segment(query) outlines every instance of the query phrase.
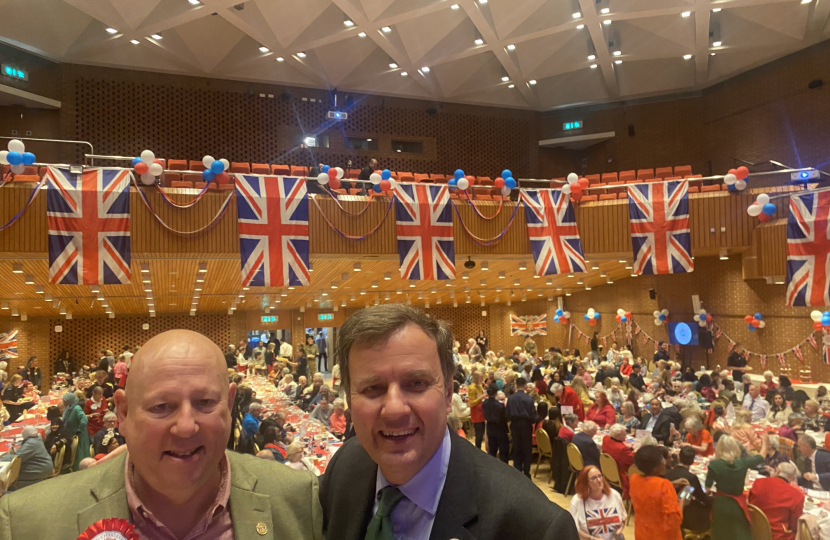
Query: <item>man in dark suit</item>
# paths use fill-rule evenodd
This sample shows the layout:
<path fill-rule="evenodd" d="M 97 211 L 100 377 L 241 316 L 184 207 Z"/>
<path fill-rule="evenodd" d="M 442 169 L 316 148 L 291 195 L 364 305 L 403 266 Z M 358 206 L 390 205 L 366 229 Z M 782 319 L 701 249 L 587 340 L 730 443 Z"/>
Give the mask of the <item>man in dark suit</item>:
<path fill-rule="evenodd" d="M 679 453 L 679 462 L 677 466 L 667 471 L 665 478 L 673 482 L 679 479 L 685 479 L 693 489 L 689 504 L 683 509 L 683 517 L 682 528 L 694 531 L 702 531 L 709 530 L 711 525 L 711 513 L 713 502 L 712 497 L 704 493 L 698 477 L 690 471 L 689 467 L 694 463 L 695 451 L 691 446 L 684 446 Z"/>
<path fill-rule="evenodd" d="M 798 439 L 797 444 L 798 448 L 804 459 L 802 475 L 798 479 L 798 484 L 803 487 L 824 491 L 830 490 L 830 452 L 822 449 L 817 449 L 817 445 L 815 440 L 812 436 L 806 435 L 801 435 Z"/>
<path fill-rule="evenodd" d="M 641 365 L 635 362 L 632 366 L 632 371 L 629 377 L 629 384 L 634 388 L 641 392 L 645 392 L 645 383 L 643 377 L 641 373 Z"/>
<path fill-rule="evenodd" d="M 529 478 L 532 458 L 532 440 L 533 426 L 536 420 L 536 412 L 533 400 L 525 391 L 527 382 L 522 376 L 516 380 L 516 392 L 509 396 L 507 403 L 507 416 L 510 421 L 511 434 L 513 439 L 513 467 L 522 472 Z"/>
<path fill-rule="evenodd" d="M 499 540 L 509 538 L 531 538 L 570 540 L 579 538 L 572 518 L 514 470 L 487 455 L 447 429 L 446 418 L 451 409 L 453 364 L 452 336 L 446 325 L 409 306 L 394 304 L 367 307 L 351 316 L 341 327 L 335 352 L 349 403 L 356 437 L 347 441 L 334 456 L 322 480 L 320 492 L 327 540 L 353 540 L 410 538 Z"/>
<path fill-rule="evenodd" d="M 662 341 L 658 343 L 657 349 L 653 356 L 653 360 L 654 364 L 661 360 L 666 361 L 670 361 L 670 356 L 668 350 L 668 345 Z"/>
<path fill-rule="evenodd" d="M 681 417 L 677 410 L 673 407 L 663 408 L 662 403 L 658 398 L 651 399 L 649 411 L 643 411 L 640 428 L 651 432 L 655 439 L 662 443 L 667 444 L 670 439 L 670 433 L 672 424 L 677 428 L 681 423 Z"/>
<path fill-rule="evenodd" d="M 583 422 L 582 431 L 574 435 L 572 442 L 580 451 L 582 455 L 584 466 L 593 465 L 599 468 L 601 463 L 599 463 L 600 455 L 599 449 L 593 439 L 597 432 L 598 428 L 596 423 L 590 420 Z"/>
<path fill-rule="evenodd" d="M 499 402 L 495 397 L 498 392 L 497 386 L 493 385 L 487 387 L 488 398 L 482 404 L 482 409 L 486 423 L 486 430 L 488 441 L 488 454 L 494 457 L 498 456 L 502 462 L 508 463 L 509 459 L 509 440 L 508 429 L 505 405 Z"/>

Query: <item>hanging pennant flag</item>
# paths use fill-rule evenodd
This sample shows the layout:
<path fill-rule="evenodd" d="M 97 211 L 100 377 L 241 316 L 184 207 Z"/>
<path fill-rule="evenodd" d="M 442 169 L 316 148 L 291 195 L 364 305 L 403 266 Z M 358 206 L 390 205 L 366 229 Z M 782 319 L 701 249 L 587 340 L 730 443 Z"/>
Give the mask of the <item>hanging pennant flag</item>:
<path fill-rule="evenodd" d="M 636 334 L 634 335 L 639 335 L 641 331 L 641 329 L 638 324 L 637 326 L 634 333 Z"/>
<path fill-rule="evenodd" d="M 534 258 L 536 275 L 540 276 L 564 273 L 585 272 L 586 267 L 574 211 L 569 197 L 558 190 L 527 190 L 520 193 L 524 202 L 528 233 Z"/>
<path fill-rule="evenodd" d="M 780 364 L 782 369 L 786 368 L 786 364 L 785 353 L 778 353 L 776 356 Z"/>
<path fill-rule="evenodd" d="M 131 170 L 116 168 L 85 169 L 80 173 L 72 173 L 68 167 L 59 168 L 50 166 L 47 170 L 47 211 L 49 266 L 49 282 L 57 284 L 131 284 L 130 213 L 129 189 L 132 176 Z"/>
<path fill-rule="evenodd" d="M 449 189 L 447 185 L 405 184 L 398 185 L 395 194 L 395 206 L 397 241 L 399 255 L 401 278 L 409 280 L 451 280 L 456 278 L 452 213 L 449 203 Z"/>
<path fill-rule="evenodd" d="M 786 301 L 788 306 L 823 306 L 830 305 L 830 280 L 827 269 L 830 264 L 830 236 L 828 232 L 828 213 L 830 213 L 830 192 L 810 192 L 802 195 L 794 195 L 790 197 L 787 227 L 787 286 Z"/>
<path fill-rule="evenodd" d="M 818 351 L 818 345 L 813 334 L 810 334 L 807 339 L 808 343 L 817 351 Z"/>
<path fill-rule="evenodd" d="M 729 338 L 728 352 L 730 352 L 731 353 L 734 348 L 736 344 L 735 342 L 730 339 Z"/>
<path fill-rule="evenodd" d="M 510 313 L 511 336 L 521 335 L 522 336 L 547 335 L 547 328 L 546 315 L 534 316 L 517 316 Z"/>
<path fill-rule="evenodd" d="M 0 361 L 3 361 L 18 358 L 18 344 L 17 337 L 18 331 L 16 330 L 11 332 L 0 334 Z"/>
<path fill-rule="evenodd" d="M 603 336 L 601 340 L 604 348 L 607 348 L 607 336 Z"/>
<path fill-rule="evenodd" d="M 643 338 L 643 345 L 646 345 L 649 341 L 650 340 L 649 336 L 644 333 Z"/>
<path fill-rule="evenodd" d="M 767 358 L 768 358 L 766 354 L 759 354 L 759 357 L 762 370 L 766 370 Z"/>
<path fill-rule="evenodd" d="M 803 365 L 804 363 L 804 359 L 800 345 L 796 345 L 792 350 L 793 353 L 798 359 Z"/>
<path fill-rule="evenodd" d="M 691 247 L 689 221 L 688 180 L 683 180 L 632 185 L 628 186 L 630 225 L 634 257 L 633 273 L 640 275 L 651 274 L 687 273 L 694 271 L 694 262 L 691 256 Z"/>
<path fill-rule="evenodd" d="M 241 278 L 243 286 L 258 286 L 275 287 L 308 285 L 310 280 L 309 243 L 309 203 L 305 180 L 301 178 L 256 176 L 238 174 L 235 181 L 241 261 Z"/>
<path fill-rule="evenodd" d="M 631 349 L 633 344 L 632 328 L 633 324 L 629 321 L 626 325 L 626 334 L 625 332 L 627 346 Z"/>
<path fill-rule="evenodd" d="M 722 330 L 718 327 L 715 332 L 714 335 L 714 339 L 716 340 L 720 338 L 723 334 Z"/>

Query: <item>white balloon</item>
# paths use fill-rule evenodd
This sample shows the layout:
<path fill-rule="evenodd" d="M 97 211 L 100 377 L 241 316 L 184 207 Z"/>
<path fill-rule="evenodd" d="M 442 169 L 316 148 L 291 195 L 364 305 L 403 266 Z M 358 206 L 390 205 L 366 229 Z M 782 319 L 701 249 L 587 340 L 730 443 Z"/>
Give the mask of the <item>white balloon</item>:
<path fill-rule="evenodd" d="M 762 320 L 759 323 L 759 328 L 764 328 L 766 324 L 766 321 Z"/>
<path fill-rule="evenodd" d="M 736 183 L 737 179 L 737 177 L 733 174 L 726 174 L 724 178 L 724 183 L 728 185 L 732 185 Z"/>
<path fill-rule="evenodd" d="M 505 197 L 509 196 L 511 192 L 511 188 L 505 186 L 501 188 L 501 194 Z"/>
<path fill-rule="evenodd" d="M 370 182 L 375 185 L 379 184 L 381 182 L 382 178 L 380 174 L 376 173 L 372 173 L 370 176 Z"/>
<path fill-rule="evenodd" d="M 566 318 L 570 319 L 571 315 L 572 314 L 568 311 L 565 311 L 563 314 L 565 318 Z"/>
<path fill-rule="evenodd" d="M 762 193 L 757 196 L 756 201 L 758 205 L 762 207 L 766 204 L 770 202 L 770 198 L 768 194 Z"/>
<path fill-rule="evenodd" d="M 157 177 L 162 175 L 163 171 L 163 167 L 159 164 L 157 163 L 153 163 L 153 164 L 149 166 L 149 173 L 152 175 Z"/>
<path fill-rule="evenodd" d="M 8 146 L 8 150 L 17 152 L 21 153 L 25 152 L 25 146 L 23 142 L 17 139 L 9 140 Z"/>
<path fill-rule="evenodd" d="M 573 184 L 577 182 L 579 178 L 577 174 L 575 173 L 572 173 L 568 174 L 567 179 L 568 184 Z"/>
<path fill-rule="evenodd" d="M 695 322 L 699 322 L 700 321 L 700 317 L 699 315 L 695 315 L 694 314 L 693 319 Z"/>
<path fill-rule="evenodd" d="M 151 185 L 155 184 L 155 177 L 149 172 L 141 174 L 140 179 L 143 184 L 147 185 Z"/>
<path fill-rule="evenodd" d="M 654 319 L 654 322 L 655 326 L 660 326 L 664 323 L 658 319 Z"/>
<path fill-rule="evenodd" d="M 705 309 L 701 309 L 699 312 L 700 315 L 705 316 L 707 313 Z"/>
<path fill-rule="evenodd" d="M 330 179 L 327 173 L 320 173 L 317 178 L 318 182 L 322 185 L 326 185 L 329 181 Z"/>
<path fill-rule="evenodd" d="M 25 171 L 26 166 L 22 164 L 17 164 L 19 165 L 12 165 L 11 168 L 12 173 L 17 174 L 23 174 Z"/>
<path fill-rule="evenodd" d="M 707 324 L 705 320 L 700 320 L 698 324 L 699 324 L 700 327 L 706 327 L 706 323 Z"/>
<path fill-rule="evenodd" d="M 140 156 L 142 161 L 149 166 L 150 165 L 154 163 L 155 157 L 154 153 L 150 150 L 143 150 Z"/>
<path fill-rule="evenodd" d="M 817 310 L 813 310 L 810 315 L 811 319 L 815 322 L 819 322 L 821 320 L 822 316 L 822 312 Z"/>
<path fill-rule="evenodd" d="M 736 189 L 740 191 L 744 190 L 746 188 L 747 184 L 745 180 L 736 180 L 735 185 Z"/>
<path fill-rule="evenodd" d="M 625 313 L 626 312 L 622 309 L 618 309 L 617 312 L 618 315 L 623 316 Z"/>
<path fill-rule="evenodd" d="M 588 312 L 589 316 L 593 316 L 595 313 L 595 312 L 594 308 L 589 308 L 587 314 Z"/>
<path fill-rule="evenodd" d="M 224 166 L 224 171 L 228 171 L 230 167 L 230 163 L 227 159 L 223 158 L 219 160 Z"/>
<path fill-rule="evenodd" d="M 465 178 L 460 178 L 457 183 L 457 187 L 461 190 L 465 190 L 469 188 L 469 181 Z"/>
<path fill-rule="evenodd" d="M 670 315 L 669 314 L 669 310 L 665 309 L 664 308 L 661 312 L 661 314 L 665 315 L 666 316 Z"/>
<path fill-rule="evenodd" d="M 655 310 L 653 313 L 653 315 L 655 318 L 659 317 L 660 313 L 660 311 L 659 310 Z"/>
<path fill-rule="evenodd" d="M 398 184 L 397 180 L 394 180 L 396 179 L 390 177 L 389 181 L 392 190 L 396 189 L 396 188 Z"/>
<path fill-rule="evenodd" d="M 565 185 L 561 188 L 561 192 L 566 195 L 572 194 L 571 193 L 571 186 L 569 185 Z"/>
<path fill-rule="evenodd" d="M 747 208 L 747 214 L 753 217 L 757 217 L 762 211 L 762 206 L 760 205 L 757 202 L 752 204 Z"/>
<path fill-rule="evenodd" d="M 8 151 L 2 150 L 4 151 L 0 151 L 0 164 L 5 165 L 9 165 L 7 158 Z"/>
<path fill-rule="evenodd" d="M 206 169 L 210 169 L 212 164 L 215 160 L 212 156 L 208 155 L 205 155 L 202 160 L 202 163 Z"/>
<path fill-rule="evenodd" d="M 345 173 L 343 169 L 339 167 L 336 167 L 335 169 L 337 174 L 336 173 L 336 177 L 339 179 L 342 179 Z"/>

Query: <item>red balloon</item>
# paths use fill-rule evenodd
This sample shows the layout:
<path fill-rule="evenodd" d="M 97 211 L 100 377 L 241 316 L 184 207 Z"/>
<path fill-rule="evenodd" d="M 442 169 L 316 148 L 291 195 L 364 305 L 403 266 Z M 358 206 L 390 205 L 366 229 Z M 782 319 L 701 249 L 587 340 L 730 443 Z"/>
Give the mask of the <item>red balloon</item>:
<path fill-rule="evenodd" d="M 754 327 L 757 328 L 760 326 L 760 321 L 756 319 L 753 318 L 750 324 Z"/>
<path fill-rule="evenodd" d="M 579 184 L 583 189 L 588 187 L 589 186 L 589 182 L 588 179 L 583 177 L 584 178 L 579 178 L 577 184 Z"/>
<path fill-rule="evenodd" d="M 341 185 L 341 183 L 339 179 L 335 178 L 331 179 L 328 184 L 329 185 L 331 189 L 339 189 Z"/>
<path fill-rule="evenodd" d="M 813 321 L 813 326 L 814 330 L 822 330 L 823 325 L 822 325 L 821 321 L 815 321 L 814 323 Z"/>
<path fill-rule="evenodd" d="M 330 179 L 336 179 L 337 177 L 337 172 L 335 168 L 334 167 L 330 167 L 327 173 Z"/>
<path fill-rule="evenodd" d="M 579 203 L 581 199 L 583 195 L 582 195 L 581 191 L 579 192 L 572 192 L 571 199 L 575 202 Z"/>
<path fill-rule="evenodd" d="M 758 217 L 759 221 L 763 222 L 767 222 L 770 221 L 771 218 L 772 217 L 766 214 L 762 213 L 758 215 Z"/>
<path fill-rule="evenodd" d="M 135 165 L 135 169 L 136 173 L 140 174 L 144 174 L 148 172 L 149 168 L 147 164 L 142 161 L 143 162 L 140 162 Z"/>
<path fill-rule="evenodd" d="M 475 177 L 473 176 L 468 176 L 464 177 L 468 180 L 470 186 L 472 186 L 473 185 L 475 181 Z"/>
<path fill-rule="evenodd" d="M 707 314 L 706 316 L 706 320 L 707 322 L 711 322 L 713 320 L 713 316 L 711 314 Z"/>
<path fill-rule="evenodd" d="M 745 316 L 745 321 L 746 323 L 750 323 L 753 321 L 754 317 L 752 315 L 749 315 Z"/>
<path fill-rule="evenodd" d="M 745 166 L 741 166 L 736 169 L 736 177 L 739 179 L 746 179 L 749 173 L 748 168 Z"/>
<path fill-rule="evenodd" d="M 227 172 L 223 172 L 215 176 L 213 182 L 217 184 L 229 184 L 230 182 L 230 178 L 228 173 Z"/>
<path fill-rule="evenodd" d="M 391 188 L 391 182 L 388 181 L 390 180 L 381 180 L 380 184 L 380 188 L 382 192 L 388 192 Z"/>
<path fill-rule="evenodd" d="M 575 195 L 578 194 L 582 195 L 581 194 L 583 188 L 582 187 L 579 183 L 575 183 L 571 185 L 571 193 Z"/>
<path fill-rule="evenodd" d="M 560 322 L 564 324 L 568 324 L 569 323 L 569 319 L 562 317 L 560 317 Z"/>
<path fill-rule="evenodd" d="M 732 174 L 736 176 L 737 178 L 737 169 L 729 169 L 728 174 Z"/>
<path fill-rule="evenodd" d="M 499 188 L 499 189 L 503 187 L 504 187 L 505 182 L 503 178 L 499 177 L 497 177 L 494 182 L 494 187 Z"/>
<path fill-rule="evenodd" d="M 625 314 L 626 318 L 630 320 L 632 316 L 631 312 L 626 312 Z"/>
<path fill-rule="evenodd" d="M 621 321 L 621 317 L 618 315 L 614 318 L 619 322 Z"/>
<path fill-rule="evenodd" d="M 596 326 L 597 322 L 597 320 L 595 319 L 589 319 L 589 325 L 592 326 Z"/>

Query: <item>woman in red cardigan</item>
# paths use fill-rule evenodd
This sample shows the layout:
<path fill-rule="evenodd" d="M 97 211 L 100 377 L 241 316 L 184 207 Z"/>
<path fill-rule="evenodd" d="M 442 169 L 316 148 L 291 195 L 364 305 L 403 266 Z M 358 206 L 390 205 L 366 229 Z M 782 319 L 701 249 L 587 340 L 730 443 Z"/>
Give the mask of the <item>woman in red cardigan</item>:
<path fill-rule="evenodd" d="M 603 429 L 607 425 L 613 425 L 616 421 L 616 416 L 614 408 L 610 404 L 604 391 L 595 391 L 595 402 L 588 410 L 586 414 L 586 419 L 596 422 L 599 427 Z"/>

